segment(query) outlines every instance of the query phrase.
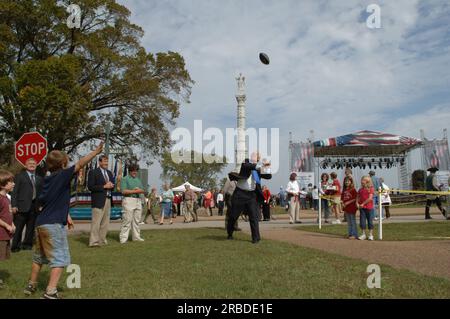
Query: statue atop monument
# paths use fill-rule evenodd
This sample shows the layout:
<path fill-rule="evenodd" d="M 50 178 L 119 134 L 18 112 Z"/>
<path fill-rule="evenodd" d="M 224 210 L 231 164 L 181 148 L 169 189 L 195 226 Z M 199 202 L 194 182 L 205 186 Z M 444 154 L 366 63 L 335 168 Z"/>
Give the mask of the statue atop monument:
<path fill-rule="evenodd" d="M 245 77 L 242 76 L 242 73 L 240 73 L 239 77 L 236 78 L 238 87 L 238 94 L 241 95 L 245 95 Z"/>

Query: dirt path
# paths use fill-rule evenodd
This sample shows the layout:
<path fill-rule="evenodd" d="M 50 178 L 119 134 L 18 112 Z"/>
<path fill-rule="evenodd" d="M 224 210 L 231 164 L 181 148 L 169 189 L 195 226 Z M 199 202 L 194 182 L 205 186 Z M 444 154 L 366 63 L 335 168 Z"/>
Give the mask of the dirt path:
<path fill-rule="evenodd" d="M 333 235 L 308 232 L 289 229 L 267 229 L 262 234 L 263 238 L 287 242 L 305 247 L 313 248 L 328 252 L 359 259 L 364 260 L 370 263 L 386 264 L 398 269 L 406 269 L 427 275 L 450 278 L 450 240 L 428 241 L 404 241 L 400 242 L 388 241 L 366 241 L 350 240 Z"/>

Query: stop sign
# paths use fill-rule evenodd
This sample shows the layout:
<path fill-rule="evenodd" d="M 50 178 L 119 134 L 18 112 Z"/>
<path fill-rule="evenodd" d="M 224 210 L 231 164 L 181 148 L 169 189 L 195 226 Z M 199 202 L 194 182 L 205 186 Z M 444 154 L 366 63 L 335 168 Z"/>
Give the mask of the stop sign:
<path fill-rule="evenodd" d="M 27 160 L 33 157 L 38 164 L 44 159 L 47 154 L 47 141 L 40 133 L 36 132 L 24 133 L 20 138 L 15 144 L 15 157 L 24 167 Z"/>

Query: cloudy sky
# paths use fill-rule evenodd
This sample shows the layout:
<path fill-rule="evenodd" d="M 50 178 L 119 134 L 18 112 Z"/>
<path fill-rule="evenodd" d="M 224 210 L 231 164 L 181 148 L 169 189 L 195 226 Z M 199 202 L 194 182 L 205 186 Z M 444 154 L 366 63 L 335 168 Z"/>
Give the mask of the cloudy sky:
<path fill-rule="evenodd" d="M 145 32 L 142 43 L 149 52 L 179 51 L 185 58 L 188 70 L 195 81 L 190 104 L 183 105 L 177 126 L 192 129 L 194 120 L 201 119 L 204 127 L 228 128 L 236 126 L 236 77 L 241 71 L 246 78 L 247 92 L 247 128 L 280 128 L 280 170 L 269 184 L 273 190 L 286 183 L 288 176 L 288 148 L 289 132 L 293 133 L 294 140 L 307 140 L 312 129 L 316 140 L 365 129 L 418 137 L 422 128 L 428 138 L 442 137 L 442 129 L 450 127 L 450 3 L 445 0 L 424 1 L 412 0 L 383 1 L 377 0 L 364 1 L 272 0 L 118 0 L 132 11 L 131 20 L 143 28 Z M 381 8 L 381 29 L 369 29 L 366 24 L 368 4 L 377 3 Z M 151 169 L 151 184 L 159 185 L 160 168 L 155 164 Z M 259 51 L 267 53 L 272 61 L 268 67 L 258 60 Z"/>

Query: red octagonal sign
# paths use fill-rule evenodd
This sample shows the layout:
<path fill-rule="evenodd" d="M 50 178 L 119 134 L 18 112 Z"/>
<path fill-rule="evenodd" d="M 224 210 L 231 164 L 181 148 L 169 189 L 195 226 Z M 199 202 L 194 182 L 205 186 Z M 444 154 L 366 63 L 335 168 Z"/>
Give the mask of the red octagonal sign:
<path fill-rule="evenodd" d="M 27 160 L 31 158 L 34 158 L 38 165 L 47 155 L 47 141 L 40 133 L 36 132 L 24 133 L 20 138 L 15 144 L 15 157 L 24 167 Z"/>

